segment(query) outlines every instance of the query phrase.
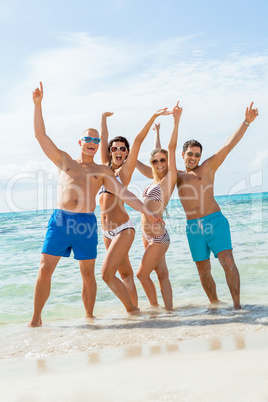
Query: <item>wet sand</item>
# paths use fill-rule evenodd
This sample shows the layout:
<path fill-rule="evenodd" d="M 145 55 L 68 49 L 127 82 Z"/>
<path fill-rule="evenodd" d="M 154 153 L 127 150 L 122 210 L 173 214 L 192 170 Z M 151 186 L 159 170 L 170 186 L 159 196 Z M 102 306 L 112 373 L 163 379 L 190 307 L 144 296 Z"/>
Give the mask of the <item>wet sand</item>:
<path fill-rule="evenodd" d="M 241 333 L 230 336 L 210 336 L 173 343 L 107 348 L 74 354 L 26 359 L 24 358 L 0 360 L 0 368 L 1 400 L 25 402 L 38 401 L 92 401 L 96 402 L 121 401 L 224 401 L 255 401 L 268 401 L 268 330 L 251 333 Z"/>

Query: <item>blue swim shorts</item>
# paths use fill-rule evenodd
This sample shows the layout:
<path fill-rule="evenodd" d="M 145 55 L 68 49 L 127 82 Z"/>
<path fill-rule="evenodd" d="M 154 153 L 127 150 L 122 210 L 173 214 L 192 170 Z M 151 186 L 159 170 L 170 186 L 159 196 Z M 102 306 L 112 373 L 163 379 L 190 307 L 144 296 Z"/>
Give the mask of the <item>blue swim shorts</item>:
<path fill-rule="evenodd" d="M 226 217 L 219 211 L 198 219 L 187 220 L 186 232 L 190 249 L 192 255 L 193 261 L 202 261 L 210 258 L 211 250 L 216 258 L 218 253 L 225 250 L 232 250 L 231 236 L 229 223 Z"/>
<path fill-rule="evenodd" d="M 97 255 L 98 234 L 97 231 L 97 221 L 94 213 L 74 213 L 58 209 L 56 209 L 53 213 L 49 221 L 46 235 L 42 250 L 42 253 L 44 253 L 56 256 L 69 257 L 72 249 L 74 254 L 74 259 L 81 260 L 95 259 Z"/>

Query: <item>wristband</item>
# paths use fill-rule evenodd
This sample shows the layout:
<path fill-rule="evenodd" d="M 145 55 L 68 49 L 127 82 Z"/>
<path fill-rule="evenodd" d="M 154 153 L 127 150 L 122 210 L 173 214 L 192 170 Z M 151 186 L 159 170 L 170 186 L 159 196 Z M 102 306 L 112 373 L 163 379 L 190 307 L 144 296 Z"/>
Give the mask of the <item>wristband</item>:
<path fill-rule="evenodd" d="M 247 126 L 249 127 L 250 125 L 245 119 L 243 123 Z"/>

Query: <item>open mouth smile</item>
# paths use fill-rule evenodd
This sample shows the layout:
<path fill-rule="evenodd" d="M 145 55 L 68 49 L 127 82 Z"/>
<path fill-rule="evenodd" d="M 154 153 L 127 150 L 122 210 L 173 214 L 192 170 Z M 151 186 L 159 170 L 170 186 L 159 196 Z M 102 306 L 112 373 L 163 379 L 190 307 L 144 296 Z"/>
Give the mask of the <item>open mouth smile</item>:
<path fill-rule="evenodd" d="M 115 159 L 117 163 L 122 163 L 123 159 L 121 155 L 117 155 L 116 154 Z"/>

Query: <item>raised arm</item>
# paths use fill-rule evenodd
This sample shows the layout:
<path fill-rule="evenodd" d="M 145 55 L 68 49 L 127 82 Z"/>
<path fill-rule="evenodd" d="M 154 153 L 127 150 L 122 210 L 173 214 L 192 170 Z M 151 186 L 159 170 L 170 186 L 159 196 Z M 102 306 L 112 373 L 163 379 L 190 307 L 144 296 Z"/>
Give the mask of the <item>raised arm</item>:
<path fill-rule="evenodd" d="M 211 169 L 212 168 L 215 172 L 223 162 L 232 149 L 235 147 L 242 138 L 247 130 L 249 126 L 255 119 L 258 115 L 258 109 L 253 107 L 253 101 L 248 109 L 247 106 L 245 114 L 245 119 L 238 129 L 236 130 L 234 134 L 230 136 L 224 145 L 210 158 L 203 163 L 208 163 Z"/>
<path fill-rule="evenodd" d="M 42 108 L 41 104 L 43 97 L 43 86 L 41 81 L 40 83 L 40 88 L 36 88 L 33 92 L 34 114 L 34 127 L 35 135 L 42 149 L 46 155 L 53 163 L 59 167 L 62 165 L 62 160 L 65 153 L 57 148 L 53 141 L 46 134 L 46 132 L 42 112 Z"/>
<path fill-rule="evenodd" d="M 137 159 L 136 166 L 136 167 L 140 172 L 142 174 L 146 177 L 148 178 L 153 179 L 152 168 L 150 166 L 146 165 L 138 160 Z"/>
<path fill-rule="evenodd" d="M 107 164 L 109 161 L 108 142 L 108 134 L 107 121 L 107 117 L 109 117 L 113 115 L 115 113 L 110 112 L 106 112 L 102 114 L 101 122 L 100 137 L 101 138 L 100 149 L 101 163 L 103 164 Z"/>
<path fill-rule="evenodd" d="M 178 136 L 178 130 L 179 124 L 183 109 L 179 106 L 179 100 L 173 110 L 174 124 L 173 130 L 170 139 L 168 146 L 168 170 L 171 174 L 172 182 L 176 183 L 177 179 L 176 155 L 177 142 Z"/>
<path fill-rule="evenodd" d="M 133 193 L 128 190 L 120 183 L 115 179 L 114 175 L 110 169 L 106 173 L 103 178 L 103 183 L 106 189 L 119 197 L 127 204 L 132 208 L 146 215 L 149 220 L 153 223 L 160 221 L 165 224 L 163 220 L 157 215 L 148 209 Z"/>
<path fill-rule="evenodd" d="M 150 166 L 146 165 L 138 160 L 137 159 L 136 166 L 136 167 L 140 172 L 142 174 L 146 177 L 152 179 L 153 179 L 152 169 Z M 158 122 L 156 122 L 153 127 L 153 130 L 155 130 L 154 147 L 153 149 L 157 149 L 157 148 L 161 149 L 160 132 L 160 123 Z"/>
<path fill-rule="evenodd" d="M 127 186 L 129 183 L 134 170 L 135 169 L 139 151 L 142 143 L 147 135 L 154 121 L 158 116 L 172 114 L 166 109 L 168 108 L 163 108 L 154 113 L 150 119 L 135 138 L 126 161 L 120 170 L 120 177 L 124 185 Z"/>
<path fill-rule="evenodd" d="M 154 147 L 154 149 L 161 149 L 160 132 L 160 123 L 158 122 L 156 122 L 153 127 L 153 130 L 155 130 Z"/>

